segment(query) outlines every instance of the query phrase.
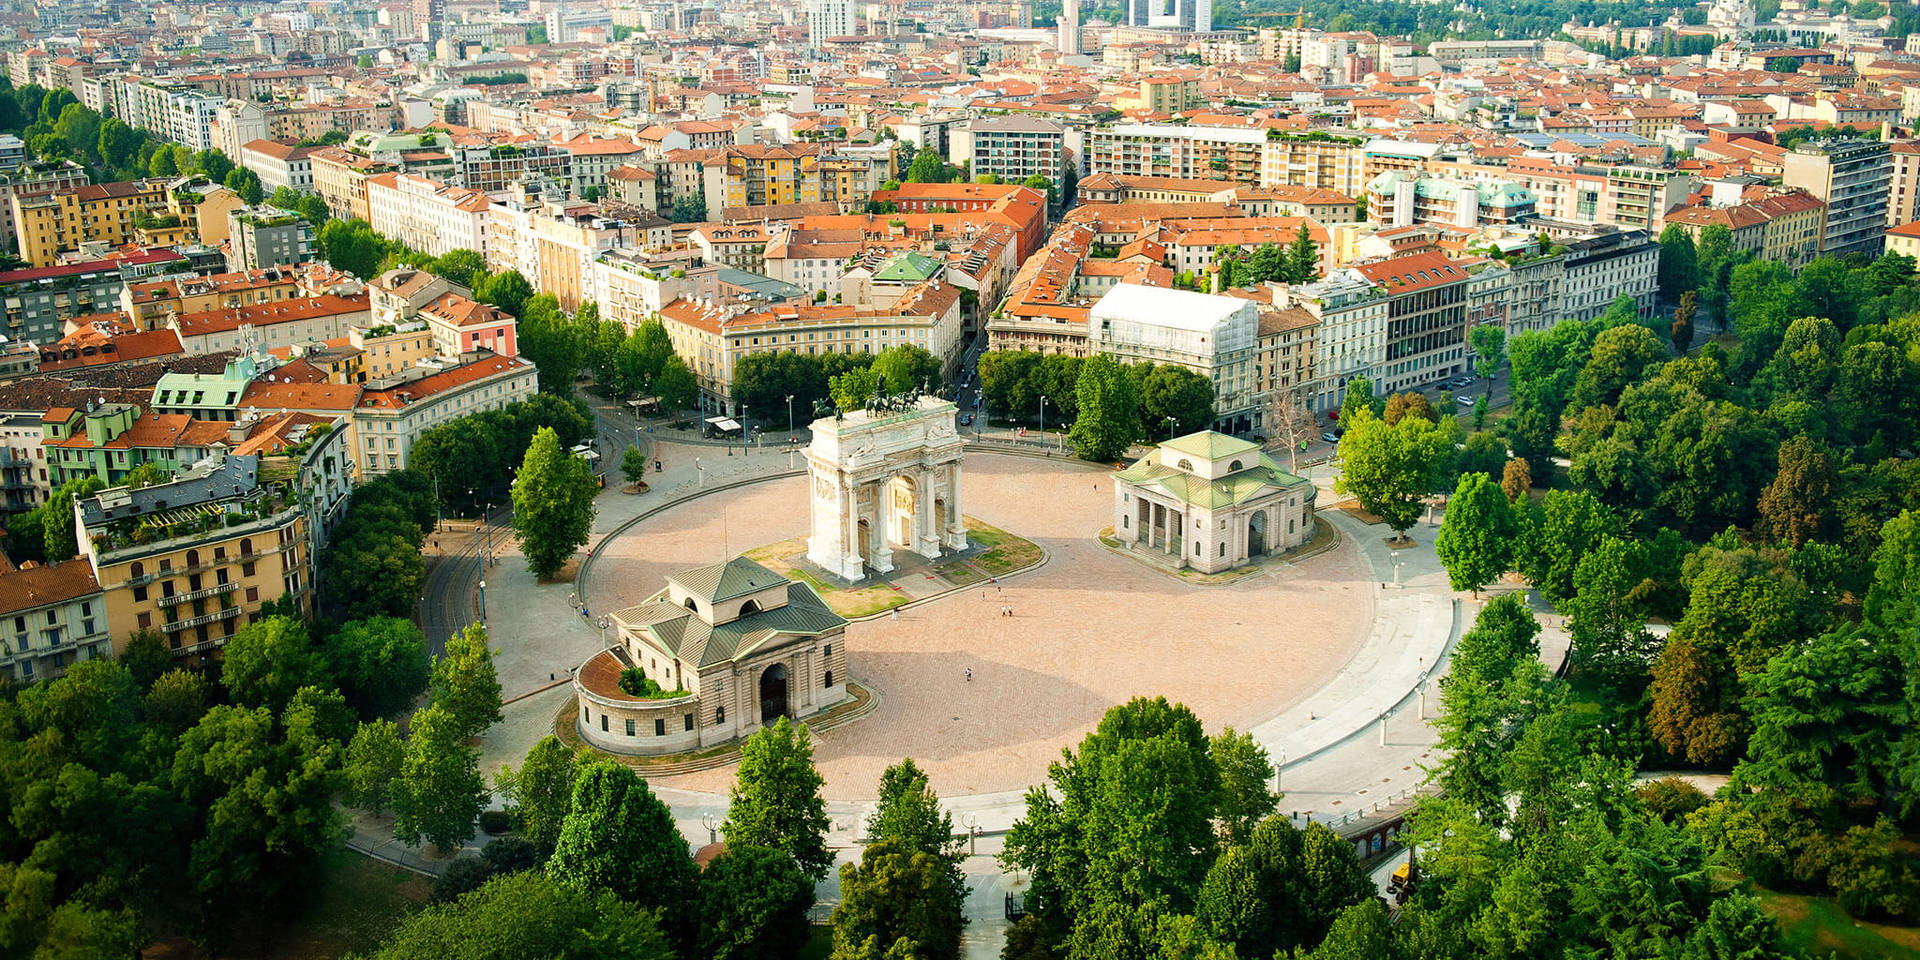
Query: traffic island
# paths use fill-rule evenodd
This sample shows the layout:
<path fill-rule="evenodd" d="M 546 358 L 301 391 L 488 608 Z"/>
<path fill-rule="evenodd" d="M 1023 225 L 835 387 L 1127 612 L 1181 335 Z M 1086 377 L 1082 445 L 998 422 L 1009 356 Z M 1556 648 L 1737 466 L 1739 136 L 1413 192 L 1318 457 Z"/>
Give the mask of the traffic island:
<path fill-rule="evenodd" d="M 747 551 L 744 555 L 776 572 L 811 585 L 832 610 L 848 620 L 869 617 L 915 601 L 930 599 L 971 585 L 1027 569 L 1041 562 L 1045 553 L 1037 544 L 972 517 L 963 517 L 970 547 L 932 562 L 904 550 L 893 553 L 894 569 L 886 574 L 874 574 L 851 584 L 834 576 L 806 559 L 807 545 L 804 537 L 785 540 Z"/>

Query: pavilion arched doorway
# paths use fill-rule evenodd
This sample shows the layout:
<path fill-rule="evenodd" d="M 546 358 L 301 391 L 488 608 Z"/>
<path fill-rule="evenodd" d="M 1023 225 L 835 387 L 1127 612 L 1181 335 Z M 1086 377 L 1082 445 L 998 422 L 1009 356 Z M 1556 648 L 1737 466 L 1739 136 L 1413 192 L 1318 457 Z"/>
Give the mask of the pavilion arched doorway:
<path fill-rule="evenodd" d="M 759 683 L 759 693 L 761 712 L 761 721 L 763 725 L 771 725 L 783 717 L 789 716 L 788 705 L 788 672 L 785 664 L 773 664 L 762 673 Z"/>

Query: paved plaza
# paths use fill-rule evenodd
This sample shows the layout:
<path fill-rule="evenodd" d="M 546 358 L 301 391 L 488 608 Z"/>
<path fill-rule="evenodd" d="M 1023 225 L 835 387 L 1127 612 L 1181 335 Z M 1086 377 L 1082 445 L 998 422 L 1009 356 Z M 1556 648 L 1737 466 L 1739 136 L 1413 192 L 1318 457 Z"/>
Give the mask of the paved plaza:
<path fill-rule="evenodd" d="M 944 797 L 1018 790 L 1043 778 L 1046 765 L 1090 730 L 1109 707 L 1136 695 L 1161 695 L 1188 704 L 1213 731 L 1228 724 L 1244 729 L 1278 716 L 1341 672 L 1372 622 L 1375 587 L 1351 543 L 1296 566 L 1278 563 L 1258 576 L 1227 586 L 1192 585 L 1107 550 L 1094 536 L 1112 517 L 1111 485 L 1105 470 L 1026 457 L 973 454 L 967 460 L 967 513 L 1041 544 L 1050 558 L 1040 569 L 905 608 L 900 615 L 853 623 L 846 632 L 851 673 L 880 697 L 880 708 L 867 718 L 822 735 L 815 752 L 830 800 L 870 797 L 882 769 L 906 755 L 916 758 Z M 667 574 L 777 540 L 805 535 L 809 521 L 805 478 L 784 478 L 710 495 L 652 516 L 611 540 L 590 570 L 586 593 L 595 614 L 639 602 L 660 588 Z M 660 787 L 724 792 L 734 773 L 732 766 L 658 781 Z"/>

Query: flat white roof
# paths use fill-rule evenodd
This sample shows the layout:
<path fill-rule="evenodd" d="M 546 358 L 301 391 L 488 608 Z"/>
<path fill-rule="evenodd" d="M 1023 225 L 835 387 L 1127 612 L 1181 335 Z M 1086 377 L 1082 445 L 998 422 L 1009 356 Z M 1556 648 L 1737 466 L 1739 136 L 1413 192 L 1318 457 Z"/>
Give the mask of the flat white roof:
<path fill-rule="evenodd" d="M 1198 332 L 1209 332 L 1241 311 L 1253 309 L 1252 300 L 1128 283 L 1119 283 L 1091 307 L 1090 318 L 1122 320 L 1149 325 Z"/>
<path fill-rule="evenodd" d="M 1112 127 L 1110 132 L 1120 136 L 1152 136 L 1199 140 L 1234 142 L 1249 144 L 1265 144 L 1267 137 L 1265 128 L 1243 128 L 1200 126 L 1138 124 L 1120 124 Z"/>

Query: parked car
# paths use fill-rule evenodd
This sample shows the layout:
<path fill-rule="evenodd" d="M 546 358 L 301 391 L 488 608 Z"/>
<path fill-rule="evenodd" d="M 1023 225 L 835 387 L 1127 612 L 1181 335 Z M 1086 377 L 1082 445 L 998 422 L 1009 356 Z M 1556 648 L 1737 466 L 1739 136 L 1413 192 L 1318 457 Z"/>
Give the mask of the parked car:
<path fill-rule="evenodd" d="M 1456 403 L 1463 407 L 1471 409 L 1475 406 L 1477 399 L 1477 395 L 1473 396 L 1462 395 L 1456 398 Z"/>
<path fill-rule="evenodd" d="M 1330 431 L 1325 431 L 1320 436 L 1321 440 L 1330 443 L 1337 443 L 1340 438 L 1337 433 Z"/>

